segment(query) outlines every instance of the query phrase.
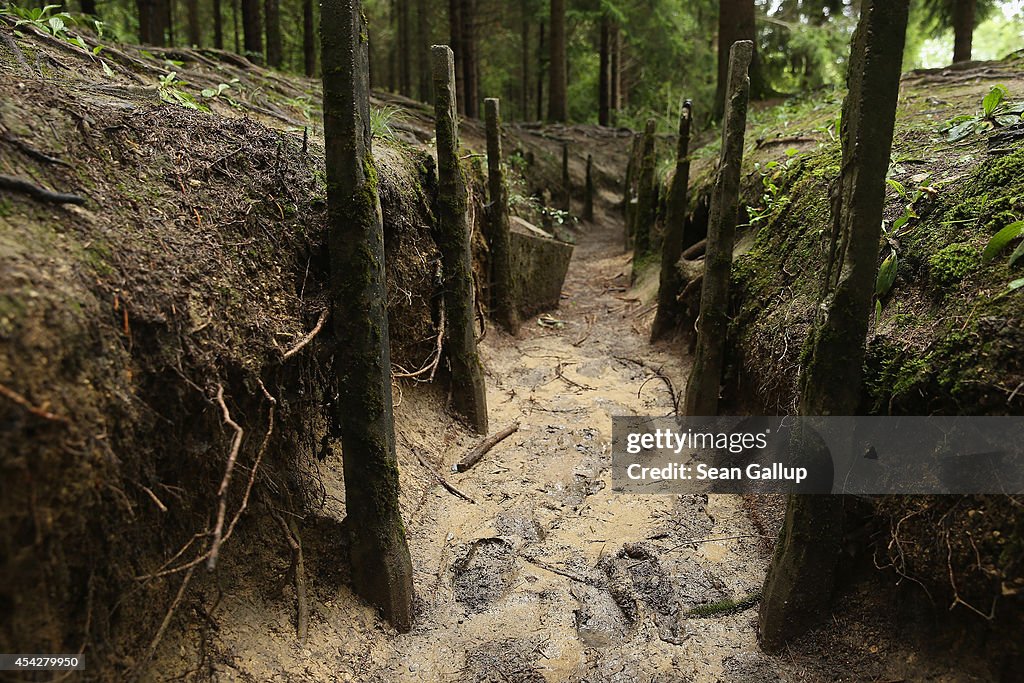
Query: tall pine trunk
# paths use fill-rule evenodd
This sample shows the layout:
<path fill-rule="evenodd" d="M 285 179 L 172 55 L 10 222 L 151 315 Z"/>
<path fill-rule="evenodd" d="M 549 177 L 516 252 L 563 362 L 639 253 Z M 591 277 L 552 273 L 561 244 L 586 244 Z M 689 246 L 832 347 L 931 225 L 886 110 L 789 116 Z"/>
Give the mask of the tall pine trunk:
<path fill-rule="evenodd" d="M 771 89 L 766 79 L 757 47 L 757 38 L 755 0 L 719 0 L 718 68 L 716 98 L 713 116 L 717 121 L 724 115 L 728 70 L 729 51 L 733 43 L 743 40 L 748 40 L 754 42 L 754 55 L 749 69 L 750 87 L 750 100 L 760 100 L 771 94 Z"/>
<path fill-rule="evenodd" d="M 449 10 L 448 14 L 450 39 L 449 45 L 454 54 L 455 64 L 454 76 L 455 80 L 456 100 L 459 114 L 465 114 L 465 106 L 466 98 L 465 85 L 461 66 L 463 58 L 463 33 L 462 10 L 463 0 L 449 0 Z"/>
<path fill-rule="evenodd" d="M 304 71 L 307 76 L 313 76 L 316 72 L 316 41 L 314 29 L 314 11 L 313 0 L 302 0 L 303 14 L 303 45 Z"/>
<path fill-rule="evenodd" d="M 421 101 L 426 102 L 431 101 L 432 87 L 432 76 L 430 66 L 431 29 L 429 4 L 428 0 L 417 0 L 417 26 L 415 52 L 415 63 L 417 64 L 418 96 Z"/>
<path fill-rule="evenodd" d="M 280 69 L 283 59 L 282 38 L 280 20 L 280 0 L 265 0 L 264 5 L 266 28 L 267 50 L 267 62 L 269 66 Z"/>
<path fill-rule="evenodd" d="M 479 64 L 476 33 L 476 0 L 462 0 L 460 16 L 462 23 L 462 45 L 463 53 L 462 64 L 465 95 L 464 111 L 466 116 L 470 118 L 479 118 Z"/>
<path fill-rule="evenodd" d="M 96 0 L 80 0 L 80 8 L 82 13 L 95 16 L 97 13 Z"/>
<path fill-rule="evenodd" d="M 187 27 L 188 43 L 191 46 L 199 46 L 201 41 L 200 35 L 199 12 L 199 0 L 186 0 Z"/>
<path fill-rule="evenodd" d="M 531 14 L 529 6 L 529 0 L 521 0 L 521 46 L 520 95 L 520 108 L 519 115 L 522 120 L 528 120 L 530 113 L 530 91 L 532 87 L 530 76 L 530 64 L 532 56 L 530 50 L 530 22 Z"/>
<path fill-rule="evenodd" d="M 606 13 L 601 19 L 600 26 L 599 61 L 598 115 L 599 125 L 607 127 L 610 123 L 610 115 L 611 105 L 610 101 L 611 89 L 610 57 L 611 47 L 611 21 Z"/>
<path fill-rule="evenodd" d="M 544 118 L 544 114 L 543 101 L 546 62 L 545 43 L 545 26 L 544 22 L 540 22 L 539 27 L 538 54 L 538 64 L 536 88 L 536 105 L 537 111 L 536 120 L 541 122 Z"/>
<path fill-rule="evenodd" d="M 260 13 L 260 0 L 241 0 L 243 32 L 243 45 L 246 56 L 258 63 L 262 62 L 263 52 L 262 20 Z"/>
<path fill-rule="evenodd" d="M 224 49 L 223 17 L 222 8 L 222 0 L 212 0 L 214 39 L 214 47 L 219 50 Z"/>
<path fill-rule="evenodd" d="M 139 16 L 139 41 L 144 44 L 159 46 L 163 46 L 167 43 L 165 34 L 168 26 L 168 5 L 166 0 L 135 0 Z"/>
<path fill-rule="evenodd" d="M 954 0 L 952 11 L 952 20 L 954 32 L 954 46 L 953 63 L 971 61 L 972 55 L 973 32 L 975 27 L 976 11 L 976 0 Z"/>
<path fill-rule="evenodd" d="M 554 122 L 564 122 L 568 119 L 567 84 L 566 6 L 564 0 L 550 0 L 550 52 L 549 75 L 549 97 L 548 120 Z"/>
<path fill-rule="evenodd" d="M 412 35 L 410 13 L 410 6 L 411 0 L 397 0 L 397 45 L 398 89 L 399 93 L 407 97 L 412 97 L 413 92 L 412 83 Z"/>

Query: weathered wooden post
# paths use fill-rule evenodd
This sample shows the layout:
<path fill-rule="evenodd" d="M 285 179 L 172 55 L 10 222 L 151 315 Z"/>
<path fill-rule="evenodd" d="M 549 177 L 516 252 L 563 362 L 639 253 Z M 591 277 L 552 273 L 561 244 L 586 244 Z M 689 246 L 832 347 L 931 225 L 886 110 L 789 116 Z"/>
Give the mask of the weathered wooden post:
<path fill-rule="evenodd" d="M 848 74 L 848 93 L 842 109 L 842 169 L 833 206 L 833 234 L 819 314 L 811 334 L 810 357 L 801 379 L 800 414 L 809 416 L 856 415 L 860 402 L 865 345 L 877 272 L 887 170 L 889 165 L 910 0 L 863 0 L 859 23 L 852 42 Z M 767 576 L 759 616 L 759 633 L 764 649 L 777 652 L 790 640 L 827 615 L 832 596 L 843 533 L 843 497 L 791 495 L 776 552 Z"/>
<path fill-rule="evenodd" d="M 650 252 L 650 233 L 656 219 L 657 207 L 657 187 L 655 182 L 656 148 L 655 134 L 656 130 L 656 120 L 648 119 L 643 137 L 638 177 L 637 204 L 633 219 L 634 252 L 632 274 L 633 282 L 638 277 L 645 256 Z"/>
<path fill-rule="evenodd" d="M 685 237 L 684 232 L 687 213 L 689 172 L 690 168 L 689 149 L 690 130 L 692 117 L 692 102 L 688 99 L 683 103 L 680 114 L 675 172 L 667 200 L 657 312 L 652 326 L 651 341 L 656 341 L 675 326 L 676 319 L 674 313 L 678 306 L 676 299 L 680 284 L 680 277 L 677 265 L 681 256 Z"/>
<path fill-rule="evenodd" d="M 571 213 L 571 201 L 572 189 L 571 180 L 569 172 L 569 147 L 568 143 L 563 143 L 562 150 L 562 198 L 561 209 L 567 213 Z"/>
<path fill-rule="evenodd" d="M 585 190 L 583 213 L 583 220 L 592 222 L 594 218 L 594 193 L 593 170 L 593 155 L 588 153 L 586 167 Z"/>
<path fill-rule="evenodd" d="M 633 203 L 635 192 L 638 160 L 642 136 L 634 134 L 632 137 L 630 154 L 628 159 L 624 184 L 623 212 L 625 221 L 624 238 L 624 246 L 627 251 L 632 248 L 633 240 L 633 217 L 635 210 Z"/>
<path fill-rule="evenodd" d="M 731 46 L 726 107 L 718 175 L 712 194 L 698 328 L 698 336 L 692 372 L 688 380 L 685 400 L 686 414 L 693 416 L 712 416 L 717 414 L 719 391 L 724 359 L 724 346 L 728 323 L 729 283 L 738 211 L 740 177 L 750 84 L 748 74 L 754 47 L 752 41 L 738 41 Z"/>
<path fill-rule="evenodd" d="M 453 53 L 448 46 L 436 45 L 431 48 L 435 101 L 435 116 L 438 175 L 437 221 L 443 270 L 446 323 L 445 335 L 448 361 L 451 369 L 453 406 L 475 431 L 482 434 L 488 431 L 486 392 L 482 368 L 477 351 L 474 325 L 475 307 L 470 237 L 467 219 L 467 191 L 458 153 L 458 134 Z"/>
<path fill-rule="evenodd" d="M 489 221 L 490 255 L 492 263 L 492 275 L 494 283 L 494 299 L 496 319 L 513 336 L 519 331 L 518 298 L 511 262 L 510 228 L 507 191 L 502 165 L 500 102 L 497 98 L 486 98 L 485 103 L 485 114 L 490 202 Z"/>
<path fill-rule="evenodd" d="M 388 324 L 386 306 L 382 215 L 377 190 L 377 177 L 371 150 L 368 74 L 368 45 L 360 0 L 324 0 L 322 7 L 322 39 L 326 165 L 328 185 L 328 219 L 332 315 L 337 342 L 335 366 L 340 393 L 337 409 L 340 423 L 346 493 L 347 527 L 351 536 L 352 579 L 356 592 L 381 609 L 385 617 L 401 632 L 411 630 L 413 590 L 411 563 L 399 507 L 399 482 L 394 433 Z"/>

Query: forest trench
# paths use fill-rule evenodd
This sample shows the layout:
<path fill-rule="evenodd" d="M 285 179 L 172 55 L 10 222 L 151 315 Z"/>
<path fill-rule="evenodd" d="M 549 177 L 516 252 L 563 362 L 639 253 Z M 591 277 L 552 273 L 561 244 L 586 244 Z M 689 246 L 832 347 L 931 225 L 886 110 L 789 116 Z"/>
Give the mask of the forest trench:
<path fill-rule="evenodd" d="M 405 516 L 415 574 L 417 620 L 411 634 L 388 637 L 369 607 L 316 568 L 329 564 L 323 531 L 345 516 L 340 472 L 325 471 L 326 516 L 307 533 L 313 616 L 308 643 L 298 648 L 280 595 L 268 600 L 258 581 L 241 580 L 217 610 L 218 629 L 211 644 L 226 680 L 287 680 L 299 673 L 317 680 L 489 681 L 656 680 L 710 681 L 767 663 L 756 643 L 756 609 L 732 611 L 706 618 L 689 618 L 686 613 L 697 606 L 748 598 L 760 589 L 767 563 L 766 547 L 737 496 L 636 496 L 612 492 L 610 426 L 613 414 L 671 414 L 687 373 L 686 361 L 667 344 L 650 348 L 645 333 L 653 312 L 627 285 L 631 265 L 621 246 L 622 221 L 602 215 L 579 236 L 558 311 L 527 321 L 517 339 L 491 328 L 479 347 L 487 374 L 489 414 L 495 431 L 517 422 L 520 428 L 486 454 L 480 463 L 462 475 L 449 472 L 473 442 L 450 428 L 439 445 L 435 415 L 409 392 L 395 412 L 399 448 L 410 448 L 472 503 L 435 484 Z"/>

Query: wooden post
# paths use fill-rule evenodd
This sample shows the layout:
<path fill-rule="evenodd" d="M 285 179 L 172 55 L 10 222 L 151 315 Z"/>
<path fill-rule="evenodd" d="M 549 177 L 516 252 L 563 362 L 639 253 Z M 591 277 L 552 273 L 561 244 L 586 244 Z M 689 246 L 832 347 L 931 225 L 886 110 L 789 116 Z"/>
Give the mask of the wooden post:
<path fill-rule="evenodd" d="M 656 341 L 676 325 L 675 311 L 678 307 L 675 297 L 679 294 L 680 277 L 677 265 L 681 255 L 685 237 L 684 232 L 687 213 L 689 168 L 690 170 L 689 147 L 690 130 L 692 118 L 692 102 L 688 99 L 683 103 L 680 114 L 675 173 L 669 192 L 665 221 L 665 231 L 662 247 L 662 258 L 658 297 L 658 306 L 656 316 L 652 326 L 651 341 Z"/>
<path fill-rule="evenodd" d="M 351 535 L 352 579 L 356 592 L 378 607 L 397 630 L 404 632 L 411 630 L 413 590 L 411 563 L 399 507 L 399 483 L 393 420 L 390 353 L 385 288 L 383 227 L 370 134 L 367 37 L 359 0 L 324 0 L 322 7 L 322 48 L 332 316 L 337 341 L 335 365 L 339 389 L 338 416 L 341 427 L 348 530 Z"/>
<path fill-rule="evenodd" d="M 477 351 L 474 325 L 475 307 L 470 237 L 467 219 L 467 192 L 458 152 L 458 130 L 456 110 L 454 59 L 451 49 L 443 45 L 436 45 L 431 48 L 435 104 L 435 117 L 439 188 L 436 213 L 444 277 L 444 299 L 446 310 L 446 329 L 447 355 L 452 375 L 453 408 L 480 434 L 487 433 L 486 392 L 482 368 Z"/>
<path fill-rule="evenodd" d="M 633 219 L 634 224 L 632 230 L 634 242 L 634 252 L 632 274 L 632 280 L 635 281 L 638 276 L 645 257 L 651 250 L 650 233 L 656 219 L 657 207 L 657 189 L 655 180 L 656 150 L 655 134 L 656 130 L 656 121 L 652 118 L 647 121 L 643 138 L 638 177 L 637 204 Z"/>
<path fill-rule="evenodd" d="M 697 343 L 692 371 L 686 389 L 686 414 L 692 416 L 713 416 L 717 414 L 719 391 L 724 359 L 724 346 L 728 325 L 729 283 L 738 211 L 740 177 L 750 83 L 747 72 L 754 50 L 753 41 L 738 41 L 731 47 L 722 145 L 718 173 L 711 201 Z"/>
<path fill-rule="evenodd" d="M 635 184 L 641 139 L 641 135 L 632 135 L 631 149 L 628 161 L 624 183 L 623 211 L 625 223 L 624 238 L 624 246 L 627 251 L 632 248 L 633 237 L 632 233 L 634 208 L 633 201 L 635 194 Z"/>
<path fill-rule="evenodd" d="M 822 300 L 811 336 L 810 357 L 801 379 L 801 415 L 855 415 L 859 411 L 865 346 L 877 271 L 887 171 L 889 165 L 910 0 L 863 0 L 859 23 L 852 42 L 848 76 L 848 93 L 842 109 L 842 171 L 834 197 L 831 257 L 825 271 Z M 828 615 L 843 536 L 843 497 L 791 495 L 777 550 L 767 576 L 759 616 L 759 632 L 764 649 L 773 653 Z"/>
<path fill-rule="evenodd" d="M 485 114 L 490 202 L 489 218 L 490 225 L 489 236 L 493 278 L 495 311 L 498 322 L 513 336 L 519 331 L 518 299 L 511 263 L 510 229 L 507 188 L 505 182 L 502 164 L 500 102 L 497 98 L 486 98 L 485 103 Z"/>
<path fill-rule="evenodd" d="M 571 212 L 571 199 L 572 191 L 571 180 L 569 172 L 569 147 L 568 143 L 563 143 L 562 150 L 562 194 L 561 209 L 567 213 Z"/>
<path fill-rule="evenodd" d="M 585 192 L 583 212 L 583 220 L 592 222 L 594 219 L 594 193 L 593 170 L 593 158 L 592 154 L 588 154 L 586 166 Z"/>

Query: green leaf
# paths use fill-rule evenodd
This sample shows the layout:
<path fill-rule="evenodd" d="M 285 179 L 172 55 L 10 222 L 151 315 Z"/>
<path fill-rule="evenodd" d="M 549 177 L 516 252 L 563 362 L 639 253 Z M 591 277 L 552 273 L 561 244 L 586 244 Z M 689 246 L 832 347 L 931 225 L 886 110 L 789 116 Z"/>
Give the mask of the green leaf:
<path fill-rule="evenodd" d="M 1004 86 L 996 84 L 984 98 L 982 104 L 984 116 L 990 118 L 1006 96 L 1008 91 Z"/>
<path fill-rule="evenodd" d="M 956 142 L 965 138 L 969 135 L 974 132 L 979 123 L 977 119 L 973 118 L 969 120 L 954 126 L 950 129 L 947 135 L 948 140 L 952 142 Z"/>
<path fill-rule="evenodd" d="M 880 299 L 876 299 L 875 306 L 875 326 L 877 327 L 881 316 L 882 310 L 882 304 Z"/>
<path fill-rule="evenodd" d="M 899 182 L 894 179 L 890 178 L 886 180 L 886 183 L 896 191 L 898 195 L 904 198 L 907 198 L 907 193 L 905 187 Z"/>
<path fill-rule="evenodd" d="M 113 78 L 115 75 L 113 71 L 106 62 L 101 60 L 101 64 L 104 72 L 106 76 Z"/>
<path fill-rule="evenodd" d="M 1020 278 L 1009 283 L 1008 287 L 1008 291 L 1013 291 L 1024 287 L 1024 278 Z"/>
<path fill-rule="evenodd" d="M 57 17 L 51 17 L 48 22 L 48 24 L 51 28 L 51 32 L 55 35 L 65 30 L 65 23 L 61 18 Z"/>
<path fill-rule="evenodd" d="M 1008 225 L 995 234 L 989 241 L 982 253 L 982 261 L 987 262 L 991 260 L 1011 242 L 1024 234 L 1024 221 L 1017 221 Z"/>
<path fill-rule="evenodd" d="M 1024 255 L 1024 241 L 1022 241 L 1012 253 L 1009 260 L 1009 265 L 1010 267 L 1014 266 L 1017 261 Z"/>
<path fill-rule="evenodd" d="M 895 252 L 892 252 L 881 264 L 876 281 L 875 293 L 880 298 L 885 296 L 891 289 L 895 281 L 898 263 L 898 258 Z"/>

